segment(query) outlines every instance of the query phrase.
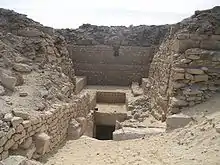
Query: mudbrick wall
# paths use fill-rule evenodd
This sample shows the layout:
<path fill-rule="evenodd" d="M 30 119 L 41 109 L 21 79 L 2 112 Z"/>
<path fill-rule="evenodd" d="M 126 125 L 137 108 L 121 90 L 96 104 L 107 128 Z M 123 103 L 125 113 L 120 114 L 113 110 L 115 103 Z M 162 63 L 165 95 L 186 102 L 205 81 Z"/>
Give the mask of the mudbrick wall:
<path fill-rule="evenodd" d="M 198 11 L 190 18 L 174 26 L 173 27 L 170 33 L 170 38 L 161 44 L 159 51 L 154 56 L 150 69 L 149 78 L 144 86 L 144 90 L 145 94 L 149 95 L 151 99 L 151 105 L 154 115 L 159 119 L 165 120 L 167 113 L 178 113 L 185 107 L 193 106 L 207 100 L 214 93 L 219 90 L 220 80 L 220 45 L 219 16 L 220 9 L 217 7 L 210 10 L 202 11 Z"/>
<path fill-rule="evenodd" d="M 80 123 L 80 120 L 84 119 L 86 123 L 89 112 L 89 94 L 83 93 L 76 97 L 71 104 L 66 103 L 54 105 L 51 109 L 43 113 L 39 116 L 35 118 L 32 117 L 27 114 L 17 112 L 13 117 L 8 114 L 5 115 L 4 119 L 11 123 L 13 127 L 7 132 L 1 132 L 0 145 L 0 159 L 4 159 L 8 157 L 9 154 L 16 154 L 25 156 L 29 158 L 38 158 L 46 153 L 50 151 L 56 146 L 62 142 L 67 138 L 69 123 L 74 119 Z M 78 137 L 84 133 L 91 131 L 92 130 L 88 130 L 84 124 L 84 130 L 80 131 Z M 94 129 L 91 126 L 90 129 Z M 70 137 L 73 138 L 78 138 L 76 137 Z M 89 117 L 88 120 L 89 123 Z"/>
<path fill-rule="evenodd" d="M 120 46 L 118 50 L 118 54 L 115 56 L 115 51 L 112 46 L 104 45 L 87 46 L 77 45 L 69 45 L 68 49 L 71 57 L 73 61 L 75 72 L 77 76 L 87 76 L 87 83 L 90 85 L 131 85 L 132 81 L 141 82 L 141 77 L 147 77 L 150 63 L 153 57 L 153 53 L 156 49 L 153 47 L 149 47 L 127 46 Z"/>

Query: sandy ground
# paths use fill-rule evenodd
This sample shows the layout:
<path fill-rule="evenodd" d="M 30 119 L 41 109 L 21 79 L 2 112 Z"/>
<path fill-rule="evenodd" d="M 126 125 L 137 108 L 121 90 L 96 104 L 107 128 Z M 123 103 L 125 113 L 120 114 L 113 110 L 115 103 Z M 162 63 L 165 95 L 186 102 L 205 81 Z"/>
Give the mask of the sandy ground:
<path fill-rule="evenodd" d="M 60 149 L 49 155 L 46 155 L 41 161 L 46 165 L 86 165 L 84 164 L 93 165 L 165 165 L 220 165 L 220 134 L 215 131 L 215 126 L 220 120 L 220 93 L 214 97 L 214 98 L 207 102 L 190 109 L 186 109 L 184 113 L 194 116 L 195 121 L 186 126 L 185 128 L 177 129 L 173 131 L 150 137 L 146 139 L 141 139 L 121 141 L 101 141 L 84 136 L 77 140 L 67 141 Z"/>

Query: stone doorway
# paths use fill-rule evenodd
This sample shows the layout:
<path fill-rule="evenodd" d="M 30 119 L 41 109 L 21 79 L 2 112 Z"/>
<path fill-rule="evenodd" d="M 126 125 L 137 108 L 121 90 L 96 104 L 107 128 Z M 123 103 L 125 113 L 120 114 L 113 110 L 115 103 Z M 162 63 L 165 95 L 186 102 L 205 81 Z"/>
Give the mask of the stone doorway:
<path fill-rule="evenodd" d="M 113 138 L 113 133 L 115 130 L 115 125 L 96 125 L 96 131 L 95 138 L 99 140 L 112 140 Z"/>

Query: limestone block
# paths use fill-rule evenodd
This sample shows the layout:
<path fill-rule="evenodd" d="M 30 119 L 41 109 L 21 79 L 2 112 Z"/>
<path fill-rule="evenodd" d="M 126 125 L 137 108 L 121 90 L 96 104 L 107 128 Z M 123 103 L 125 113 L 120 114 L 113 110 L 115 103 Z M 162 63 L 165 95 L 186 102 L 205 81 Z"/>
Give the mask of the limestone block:
<path fill-rule="evenodd" d="M 78 122 L 74 119 L 72 119 L 69 124 L 68 131 L 67 129 L 68 138 L 71 139 L 78 139 L 81 135 L 81 131 L 82 133 L 81 129 L 83 128 L 80 127 L 80 123 Z"/>
<path fill-rule="evenodd" d="M 194 81 L 197 82 L 208 81 L 208 75 L 204 74 L 202 75 L 195 75 L 194 77 Z"/>
<path fill-rule="evenodd" d="M 19 147 L 23 149 L 27 149 L 31 146 L 32 142 L 32 137 L 28 137 L 28 138 L 24 140 L 24 141 Z"/>
<path fill-rule="evenodd" d="M 36 146 L 36 152 L 39 154 L 43 155 L 47 152 L 49 151 L 50 140 L 50 136 L 49 136 L 45 133 L 38 133 L 34 135 L 33 138 L 34 141 Z"/>
<path fill-rule="evenodd" d="M 10 90 L 14 91 L 17 80 L 16 77 L 13 77 L 6 74 L 7 73 L 0 72 L 0 81 L 4 87 Z"/>
<path fill-rule="evenodd" d="M 190 74 L 192 74 L 199 75 L 204 74 L 204 71 L 201 69 L 189 68 L 185 70 Z"/>
<path fill-rule="evenodd" d="M 171 69 L 175 72 L 182 73 L 186 72 L 185 71 L 185 69 L 183 68 L 175 68 L 177 67 Z"/>
<path fill-rule="evenodd" d="M 21 155 L 29 159 L 31 159 L 32 158 L 34 153 L 36 150 L 36 148 L 34 144 L 32 144 L 29 148 L 25 149 L 19 149 L 16 151 L 14 152 L 18 155 Z"/>
<path fill-rule="evenodd" d="M 3 151 L 1 155 L 2 155 L 2 160 L 6 159 L 9 155 L 9 152 L 7 151 Z M 6 163 L 6 165 L 7 165 L 7 164 Z"/>
<path fill-rule="evenodd" d="M 13 117 L 11 121 L 13 127 L 15 128 L 20 124 L 24 121 L 23 120 L 21 117 Z"/>
<path fill-rule="evenodd" d="M 22 123 L 23 127 L 26 128 L 31 127 L 31 123 L 30 120 L 24 120 Z"/>
<path fill-rule="evenodd" d="M 9 140 L 11 138 L 13 134 L 15 134 L 16 131 L 15 128 L 10 128 L 6 135 Z"/>
<path fill-rule="evenodd" d="M 2 147 L 7 141 L 7 136 L 4 136 L 0 138 L 0 147 Z"/>
<path fill-rule="evenodd" d="M 23 131 L 24 129 L 23 125 L 21 124 L 19 124 L 16 128 L 16 133 L 19 133 Z"/>
<path fill-rule="evenodd" d="M 15 143 L 16 142 L 12 139 L 9 139 L 6 143 L 4 147 L 5 152 L 6 151 L 10 149 Z"/>
<path fill-rule="evenodd" d="M 8 122 L 12 120 L 13 116 L 12 113 L 6 113 L 4 116 L 3 121 L 4 121 Z"/>
<path fill-rule="evenodd" d="M 32 71 L 32 68 L 26 64 L 19 63 L 15 63 L 17 64 L 14 64 L 13 69 L 19 72 L 23 72 L 28 73 Z"/>
<path fill-rule="evenodd" d="M 173 78 L 175 80 L 179 80 L 184 79 L 184 73 L 179 73 L 175 72 Z"/>
<path fill-rule="evenodd" d="M 178 40 L 182 40 L 189 39 L 190 36 L 189 33 L 179 33 L 178 35 L 177 33 L 177 38 Z"/>
<path fill-rule="evenodd" d="M 75 119 L 77 120 L 76 121 L 79 123 L 80 123 L 81 131 L 82 135 L 85 131 L 87 126 L 87 121 L 85 117 L 79 117 Z"/>
<path fill-rule="evenodd" d="M 143 94 L 143 91 L 139 85 L 139 83 L 137 82 L 132 82 L 131 89 L 132 92 L 134 96 L 139 96 Z"/>
<path fill-rule="evenodd" d="M 171 106 L 176 107 L 183 107 L 189 105 L 187 104 L 189 103 L 184 100 L 179 99 L 175 97 L 171 97 L 170 100 L 170 102 Z"/>
<path fill-rule="evenodd" d="M 172 86 L 173 84 L 173 88 L 178 89 L 186 86 L 186 84 L 184 83 L 173 82 Z"/>
<path fill-rule="evenodd" d="M 12 114 L 13 112 L 14 116 L 20 117 L 25 120 L 27 120 L 31 117 L 30 116 L 25 110 L 17 108 L 15 108 L 14 110 L 13 108 Z"/>
<path fill-rule="evenodd" d="M 190 80 L 194 80 L 194 76 L 188 73 L 185 73 L 185 79 Z"/>
<path fill-rule="evenodd" d="M 13 137 L 16 142 L 24 137 L 25 137 L 26 133 L 24 129 L 22 132 L 18 134 L 18 133 L 13 135 Z"/>
<path fill-rule="evenodd" d="M 190 122 L 192 121 L 192 118 L 189 116 L 182 114 L 173 114 L 175 115 L 168 116 L 166 121 L 167 127 L 167 129 L 174 129 L 186 126 Z"/>
<path fill-rule="evenodd" d="M 123 140 L 136 139 L 146 137 L 153 135 L 159 134 L 164 132 L 165 130 L 166 129 L 158 128 L 136 128 L 124 127 L 123 129 L 119 129 L 113 132 L 113 140 L 118 141 Z"/>
<path fill-rule="evenodd" d="M 214 40 L 204 40 L 202 41 L 201 42 L 200 46 L 202 49 L 215 50 L 219 50 L 220 48 L 220 41 Z"/>
<path fill-rule="evenodd" d="M 171 49 L 177 52 L 181 52 L 181 53 L 190 48 L 194 48 L 199 47 L 199 43 L 201 42 L 197 41 L 194 41 L 189 39 L 181 40 L 176 39 L 176 41 L 175 39 L 171 48 L 173 48 Z"/>
<path fill-rule="evenodd" d="M 186 58 L 193 60 L 197 60 L 200 59 L 200 56 L 192 54 L 190 56 L 189 54 Z"/>

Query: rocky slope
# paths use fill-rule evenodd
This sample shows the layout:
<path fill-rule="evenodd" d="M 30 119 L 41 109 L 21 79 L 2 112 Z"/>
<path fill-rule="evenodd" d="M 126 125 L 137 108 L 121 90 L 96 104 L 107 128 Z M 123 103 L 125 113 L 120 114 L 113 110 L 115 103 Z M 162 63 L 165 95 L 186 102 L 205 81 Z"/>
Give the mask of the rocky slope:
<path fill-rule="evenodd" d="M 75 81 L 74 72 L 71 62 L 68 57 L 68 52 L 66 48 L 66 42 L 62 36 L 54 32 L 54 29 L 42 25 L 28 18 L 24 15 L 22 15 L 10 10 L 0 9 L 0 111 L 1 125 L 0 129 L 4 131 L 8 130 L 10 126 L 9 118 L 11 117 L 10 113 L 22 113 L 19 115 L 27 115 L 27 113 L 35 116 L 51 107 L 54 103 L 65 102 L 69 102 L 73 94 Z"/>
<path fill-rule="evenodd" d="M 84 24 L 77 29 L 60 29 L 56 31 L 58 32 L 64 36 L 67 42 L 67 43 L 71 44 L 86 45 L 96 45 L 100 44 L 111 45 L 117 44 L 115 45 L 144 46 L 156 46 L 160 44 L 167 34 L 169 30 L 170 26 L 171 25 L 151 26 L 142 25 L 138 26 L 131 26 L 127 27 L 123 26 L 110 26 L 112 27 L 104 26 L 99 26 L 87 24 Z"/>

